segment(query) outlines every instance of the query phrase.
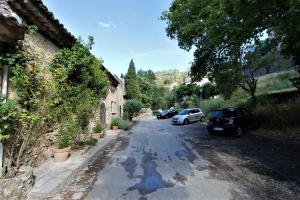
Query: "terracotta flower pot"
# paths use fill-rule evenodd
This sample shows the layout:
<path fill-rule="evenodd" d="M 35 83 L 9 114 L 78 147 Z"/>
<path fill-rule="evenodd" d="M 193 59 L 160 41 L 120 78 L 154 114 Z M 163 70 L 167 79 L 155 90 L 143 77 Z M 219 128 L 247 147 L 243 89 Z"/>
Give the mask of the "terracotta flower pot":
<path fill-rule="evenodd" d="M 112 130 L 118 130 L 118 126 L 112 126 Z"/>
<path fill-rule="evenodd" d="M 71 147 L 67 147 L 67 148 L 60 149 L 56 147 L 53 147 L 54 160 L 54 162 L 62 162 L 66 161 L 70 153 L 71 149 Z"/>
<path fill-rule="evenodd" d="M 100 133 L 92 133 L 92 138 L 96 140 L 100 139 L 100 137 L 104 134 Z"/>

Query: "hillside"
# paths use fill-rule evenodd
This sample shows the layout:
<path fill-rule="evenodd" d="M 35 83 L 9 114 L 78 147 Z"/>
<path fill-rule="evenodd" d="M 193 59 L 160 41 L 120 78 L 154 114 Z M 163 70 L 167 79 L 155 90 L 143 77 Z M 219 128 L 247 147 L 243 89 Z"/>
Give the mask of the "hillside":
<path fill-rule="evenodd" d="M 170 89 L 171 89 L 175 86 L 179 84 L 184 82 L 184 77 L 185 79 L 188 75 L 188 71 L 182 72 L 176 69 L 173 70 L 167 70 L 155 72 L 156 77 L 156 81 L 158 85 L 161 85 L 166 87 Z"/>

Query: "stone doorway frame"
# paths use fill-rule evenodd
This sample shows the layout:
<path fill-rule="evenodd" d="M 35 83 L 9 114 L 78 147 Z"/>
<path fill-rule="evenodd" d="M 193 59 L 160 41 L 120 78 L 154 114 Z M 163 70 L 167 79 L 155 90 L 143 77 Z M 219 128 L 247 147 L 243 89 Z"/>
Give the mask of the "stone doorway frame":
<path fill-rule="evenodd" d="M 99 111 L 100 111 L 99 116 L 99 120 L 100 124 L 105 125 L 106 125 L 106 119 L 107 121 L 106 117 L 107 119 L 106 114 L 106 105 L 104 101 L 102 101 L 100 102 Z"/>

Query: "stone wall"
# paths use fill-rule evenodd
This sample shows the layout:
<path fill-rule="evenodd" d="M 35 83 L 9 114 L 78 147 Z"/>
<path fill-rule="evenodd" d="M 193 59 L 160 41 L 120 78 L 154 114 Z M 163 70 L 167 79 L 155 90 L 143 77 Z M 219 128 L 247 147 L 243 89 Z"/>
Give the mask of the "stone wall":
<path fill-rule="evenodd" d="M 93 120 L 91 120 L 89 127 L 91 131 L 93 127 L 96 123 L 98 123 L 105 124 L 107 128 L 110 128 L 111 122 L 113 118 L 122 118 L 123 114 L 124 99 L 123 96 L 125 93 L 124 84 L 124 80 L 121 80 L 121 82 L 117 87 L 111 86 L 107 95 L 105 99 L 99 100 L 99 104 L 97 109 L 95 110 L 94 115 L 95 116 Z M 101 112 L 103 112 L 101 105 L 105 105 L 105 122 L 102 122 L 101 117 Z"/>
<path fill-rule="evenodd" d="M 46 66 L 53 58 L 56 52 L 59 51 L 59 48 L 41 34 L 37 32 L 37 33 L 26 35 L 24 42 L 25 45 L 28 52 L 30 52 L 38 56 L 39 61 L 41 65 Z"/>
<path fill-rule="evenodd" d="M 12 10 L 11 9 L 7 2 L 9 0 L 0 0 L 0 13 L 6 15 L 11 15 Z"/>
<path fill-rule="evenodd" d="M 24 45 L 25 49 L 29 52 L 37 56 L 37 60 L 39 64 L 43 67 L 47 67 L 47 64 L 51 61 L 55 54 L 59 49 L 59 48 L 46 38 L 38 32 L 33 34 L 27 35 L 25 36 Z M 16 94 L 15 94 L 11 84 L 9 84 L 8 87 L 8 98 L 11 99 L 15 99 L 17 98 Z M 46 72 L 48 70 L 44 70 L 44 75 L 47 80 L 51 74 Z"/>
<path fill-rule="evenodd" d="M 122 83 L 117 86 L 119 87 L 112 87 L 109 92 L 105 100 L 104 99 L 106 106 L 106 124 L 110 125 L 113 118 L 122 118 L 123 114 L 123 110 L 124 100 L 123 102 L 124 88 L 123 83 Z"/>

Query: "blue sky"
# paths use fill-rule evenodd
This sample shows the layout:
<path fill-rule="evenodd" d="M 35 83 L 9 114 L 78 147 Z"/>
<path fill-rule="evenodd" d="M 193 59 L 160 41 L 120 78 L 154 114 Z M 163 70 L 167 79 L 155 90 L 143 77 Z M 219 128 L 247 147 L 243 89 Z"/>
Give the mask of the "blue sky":
<path fill-rule="evenodd" d="M 167 10 L 172 0 L 78 0 L 42 0 L 48 9 L 54 13 L 55 17 L 59 19 L 71 33 L 77 37 L 81 35 L 84 40 L 87 40 L 88 35 L 93 35 L 95 39 L 95 45 L 92 52 L 98 57 L 104 58 L 104 65 L 115 74 L 126 73 L 128 68 L 129 62 L 133 58 L 137 69 L 151 69 L 154 71 L 169 69 L 178 69 L 182 71 L 187 69 L 193 59 L 192 52 L 187 52 L 178 48 L 176 40 L 171 40 L 166 36 L 165 29 L 166 25 L 159 18 L 163 10 Z"/>

